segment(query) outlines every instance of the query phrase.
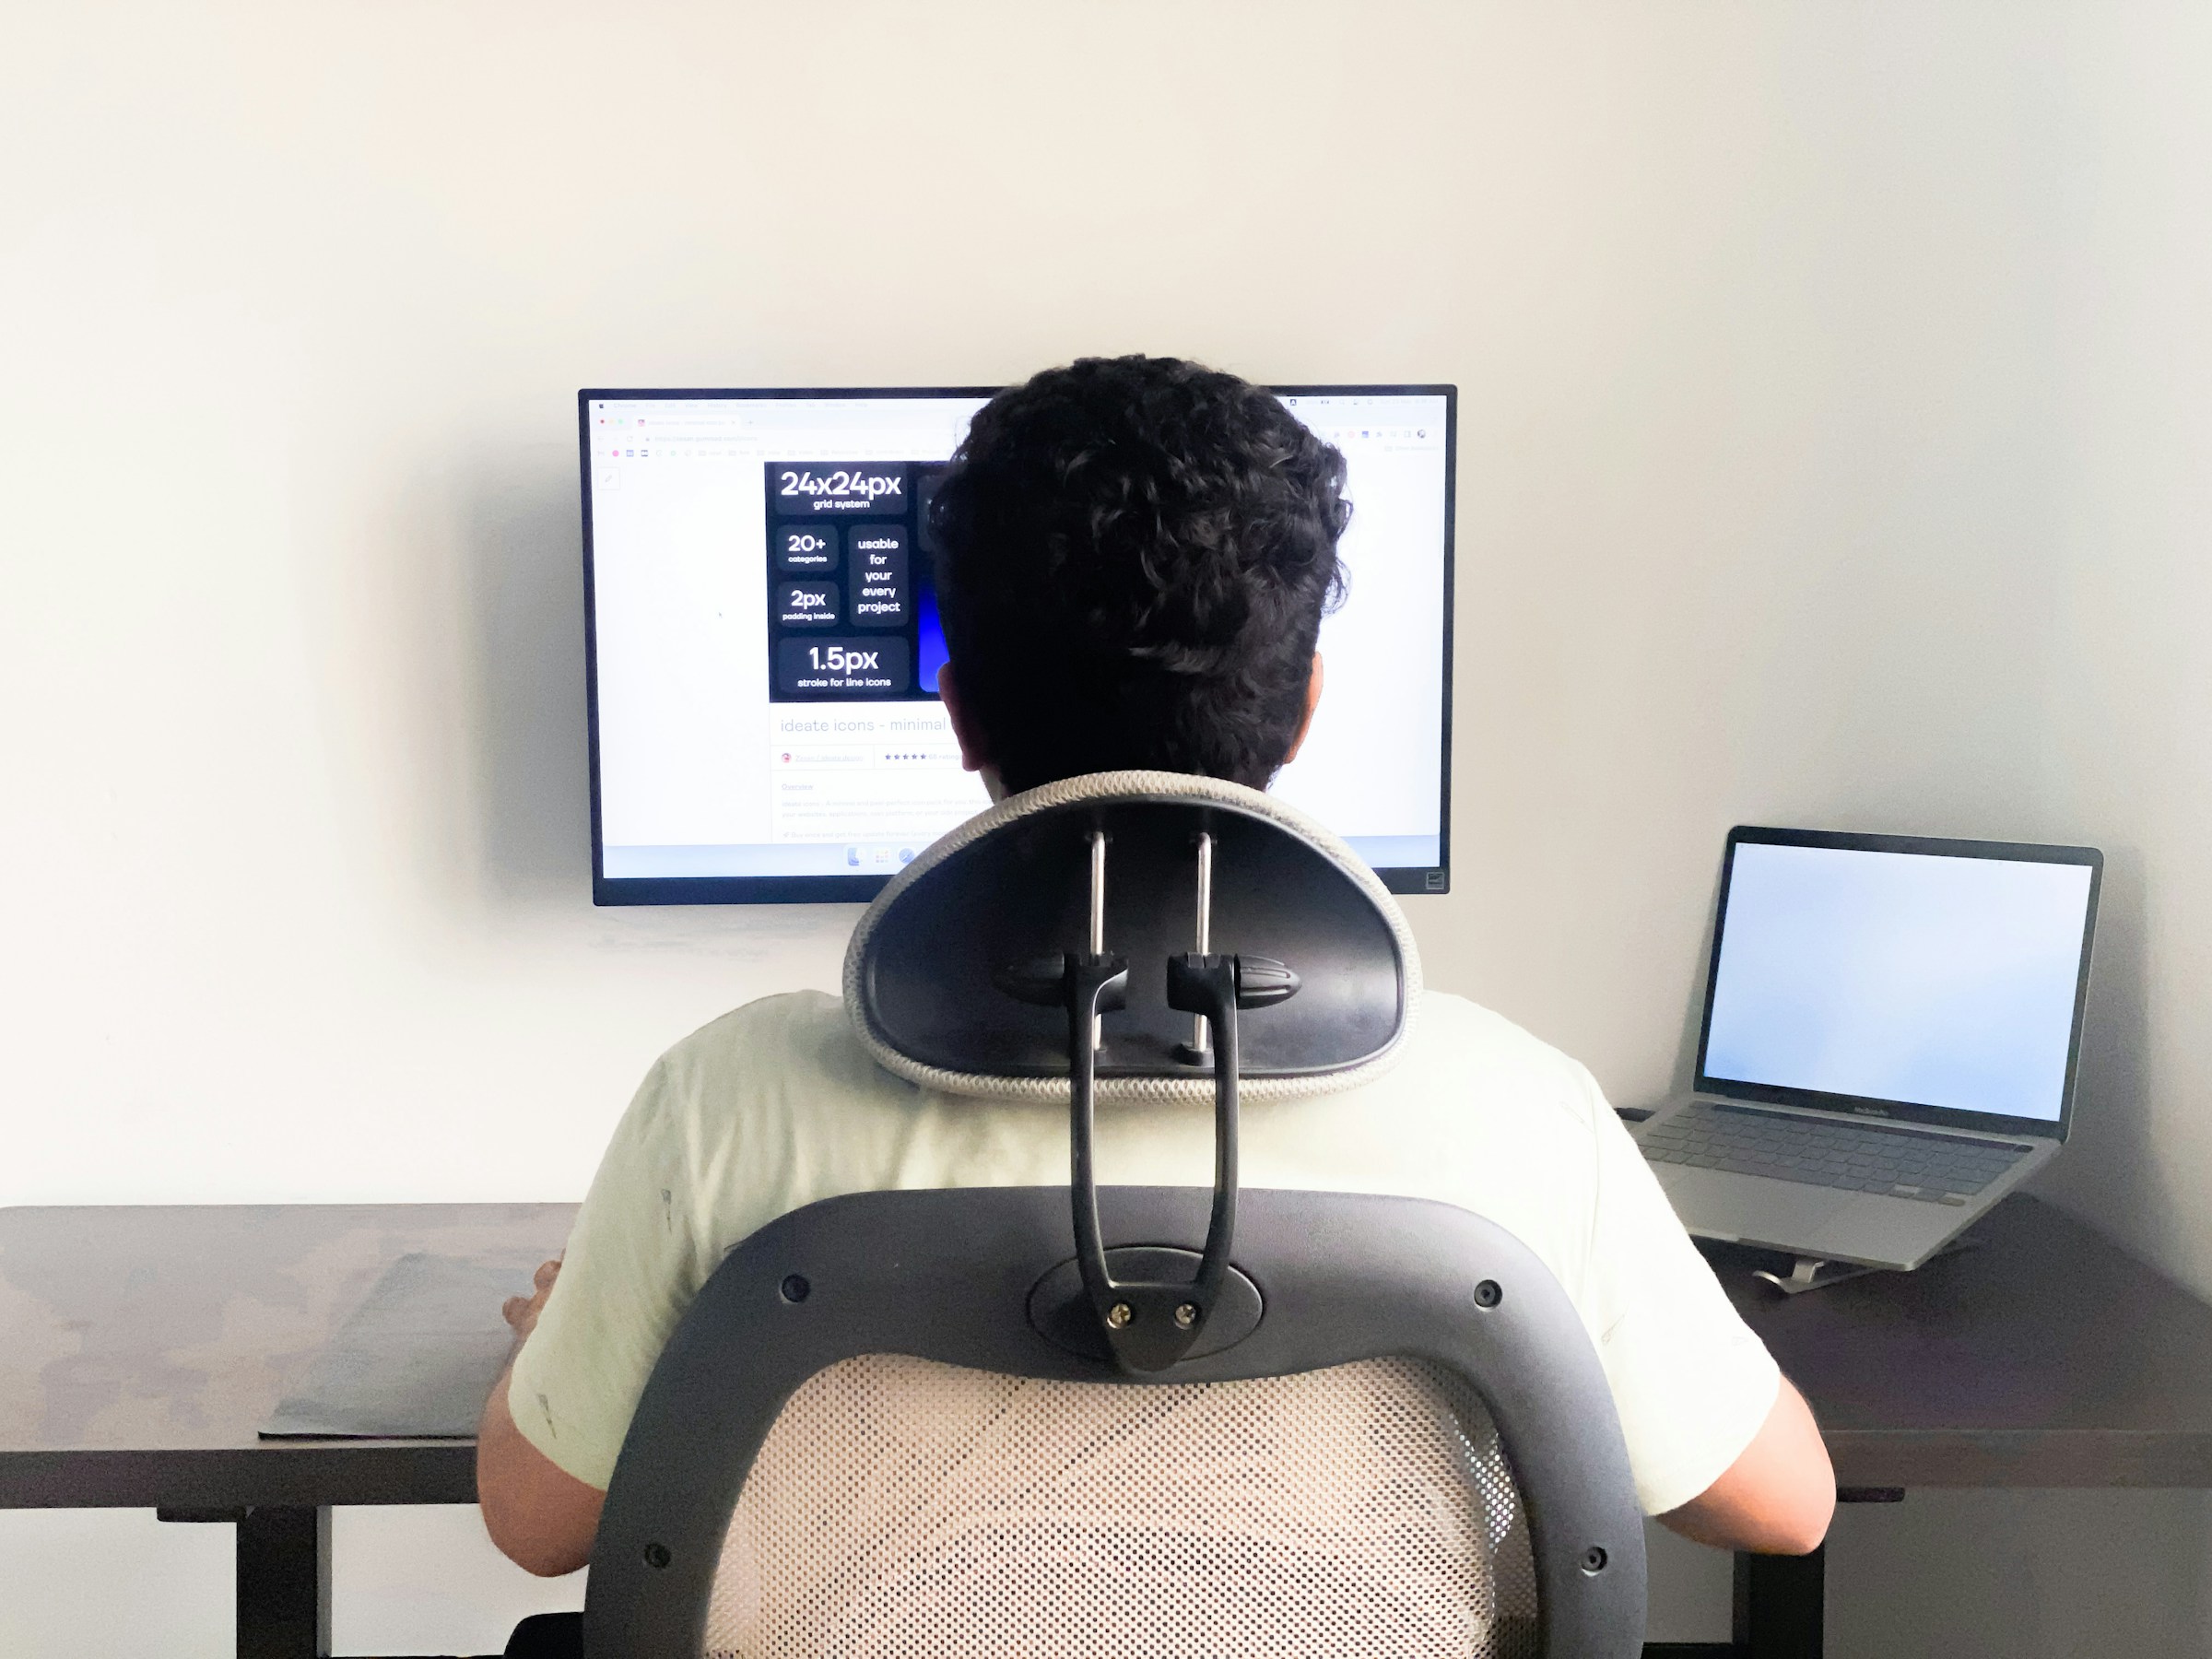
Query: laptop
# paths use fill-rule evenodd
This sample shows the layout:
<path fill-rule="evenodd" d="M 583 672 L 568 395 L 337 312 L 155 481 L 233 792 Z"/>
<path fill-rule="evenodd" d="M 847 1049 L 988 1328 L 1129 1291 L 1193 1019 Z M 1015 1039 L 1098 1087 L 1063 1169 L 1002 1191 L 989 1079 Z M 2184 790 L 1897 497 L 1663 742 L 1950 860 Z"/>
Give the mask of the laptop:
<path fill-rule="evenodd" d="M 1800 1260 L 1786 1288 L 1809 1288 L 1824 1264 L 1907 1269 L 1918 1267 L 2056 1154 L 2069 1132 L 2102 858 L 2097 849 L 1737 827 L 1727 837 L 1692 1095 L 1671 1101 L 1631 1130 L 1686 1228 L 1695 1235 L 1785 1251 Z"/>

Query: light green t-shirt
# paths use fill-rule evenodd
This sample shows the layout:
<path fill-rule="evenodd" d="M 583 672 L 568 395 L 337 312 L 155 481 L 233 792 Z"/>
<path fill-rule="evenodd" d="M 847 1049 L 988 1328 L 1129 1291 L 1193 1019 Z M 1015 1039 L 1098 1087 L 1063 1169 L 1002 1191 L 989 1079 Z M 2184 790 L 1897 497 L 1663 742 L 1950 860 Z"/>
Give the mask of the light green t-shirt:
<path fill-rule="evenodd" d="M 1065 1183 L 1068 1150 L 1065 1106 L 959 1097 L 919 1089 L 876 1066 L 853 1035 L 841 1003 L 818 992 L 771 996 L 732 1012 L 677 1044 L 649 1072 L 608 1147 L 570 1241 L 561 1275 L 514 1367 L 509 1405 L 524 1435 L 565 1472 L 604 1489 L 649 1371 L 687 1307 L 727 1251 L 773 1218 L 824 1197 L 863 1190 Z M 1587 1070 L 1495 1014 L 1452 995 L 1428 992 L 1403 1060 L 1382 1076 L 1347 1092 L 1242 1106 L 1239 1145 L 1243 1185 L 1408 1195 L 1450 1203 L 1496 1220 L 1530 1247 L 1563 1285 L 1597 1346 L 1620 1417 L 1641 1503 L 1658 1514 L 1702 1493 L 1748 1444 L 1773 1404 L 1780 1373 L 1762 1345 L 1738 1318 Z M 1108 1183 L 1207 1185 L 1211 1178 L 1211 1110 L 1202 1105 L 1100 1104 L 1098 1116 L 1099 1178 Z"/>

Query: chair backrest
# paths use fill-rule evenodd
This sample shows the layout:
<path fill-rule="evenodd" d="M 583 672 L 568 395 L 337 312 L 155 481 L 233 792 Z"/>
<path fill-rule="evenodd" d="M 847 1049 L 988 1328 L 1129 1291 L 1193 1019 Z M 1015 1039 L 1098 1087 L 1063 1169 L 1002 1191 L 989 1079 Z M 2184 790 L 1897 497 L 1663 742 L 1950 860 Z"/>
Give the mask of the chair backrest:
<path fill-rule="evenodd" d="M 839 1363 L 807 1380 L 779 1415 L 746 1480 L 724 1545 L 702 1637 L 708 1659 L 840 1653 L 893 1656 L 1285 1653 L 1379 1659 L 1430 1653 L 1512 1656 L 1535 1651 L 1539 1607 L 1526 1524 L 1487 1406 L 1452 1373 L 1417 1360 L 1382 1358 L 1278 1377 L 1147 1387 L 1033 1379 L 877 1354 Z"/>
<path fill-rule="evenodd" d="M 1411 1653 L 1629 1659 L 1641 1650 L 1644 1593 L 1643 1531 L 1603 1373 L 1574 1310 L 1541 1262 L 1495 1224 L 1444 1205 L 1370 1195 L 1248 1190 L 1241 1212 L 1237 1263 L 1265 1307 L 1247 1335 L 1139 1380 L 1034 1312 L 1069 1265 L 1065 1190 L 1011 1188 L 865 1194 L 826 1200 L 771 1222 L 726 1258 L 677 1329 L 641 1397 L 603 1512 L 587 1595 L 586 1653 L 638 1659 L 819 1654 L 926 1655 Z M 1111 1241 L 1191 1240 L 1205 1230 L 1207 1194 L 1192 1189 L 1104 1188 L 1100 1196 Z"/>
<path fill-rule="evenodd" d="M 889 1069 L 938 1089 L 1069 1102 L 1069 1187 L 855 1194 L 814 1204 L 768 1225 L 730 1253 L 680 1324 L 640 1401 L 603 1512 L 587 1597 L 586 1652 L 597 1659 L 798 1656 L 1450 1654 L 1627 1659 L 1641 1648 L 1643 1537 L 1620 1432 L 1595 1351 L 1564 1292 L 1524 1246 L 1482 1218 L 1412 1198 L 1239 1190 L 1239 1100 L 1345 1088 L 1394 1062 L 1418 1005 L 1418 960 L 1397 907 L 1349 850 L 1268 797 L 1204 779 L 1110 773 L 1017 796 L 935 845 L 888 886 L 856 930 L 845 971 L 848 1010 L 859 1037 Z M 1094 1103 L 1117 1098 L 1214 1101 L 1218 1149 L 1214 1190 L 1099 1188 L 1090 1169 Z"/>

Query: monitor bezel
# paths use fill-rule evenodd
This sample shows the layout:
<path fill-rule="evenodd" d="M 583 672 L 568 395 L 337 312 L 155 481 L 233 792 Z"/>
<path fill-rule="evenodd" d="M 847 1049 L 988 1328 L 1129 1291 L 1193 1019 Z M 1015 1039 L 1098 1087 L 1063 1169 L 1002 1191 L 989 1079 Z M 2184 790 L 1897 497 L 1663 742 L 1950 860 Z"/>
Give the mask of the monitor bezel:
<path fill-rule="evenodd" d="M 615 400 L 747 400 L 991 398 L 1004 386 L 938 387 L 584 388 L 576 394 L 581 489 L 587 733 L 593 904 L 599 906 L 698 905 L 774 903 L 865 903 L 892 878 L 888 876 L 739 876 L 610 878 L 605 874 L 590 422 L 592 403 Z M 1303 385 L 1268 386 L 1277 396 L 1441 396 L 1445 401 L 1442 663 L 1438 863 L 1434 865 L 1376 868 L 1377 876 L 1393 894 L 1442 895 L 1450 892 L 1457 427 L 1457 387 L 1443 383 Z"/>
<path fill-rule="evenodd" d="M 1711 940 L 1702 1012 L 1696 1053 L 1694 1087 L 1698 1093 L 1738 1100 L 1796 1107 L 1982 1132 L 2066 1140 L 2073 1116 L 2082 1034 L 2086 1015 L 2103 863 L 2101 851 L 2090 847 L 1816 830 L 1738 825 L 1728 831 Z M 2057 1119 L 1988 1113 L 1922 1103 L 1718 1077 L 1708 1074 L 1706 1063 L 1733 872 L 1738 846 L 1749 843 L 2088 866 L 2090 873 L 2060 1110 Z"/>

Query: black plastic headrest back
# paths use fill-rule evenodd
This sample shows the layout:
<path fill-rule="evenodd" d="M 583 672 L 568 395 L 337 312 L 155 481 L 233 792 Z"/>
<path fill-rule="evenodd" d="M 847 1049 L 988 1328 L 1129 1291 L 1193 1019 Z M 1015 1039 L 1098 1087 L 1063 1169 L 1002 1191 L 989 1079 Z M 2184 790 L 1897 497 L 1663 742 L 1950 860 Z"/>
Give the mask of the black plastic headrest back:
<path fill-rule="evenodd" d="M 1016 1001 L 1000 988 L 1008 968 L 1088 947 L 1093 832 L 1107 837 L 1103 949 L 1128 961 L 1127 1007 L 1106 1017 L 1099 1069 L 1100 1098 L 1210 1098 L 1209 1063 L 1189 1050 L 1193 1020 L 1167 1005 L 1167 959 L 1196 947 L 1198 838 L 1212 836 L 1210 950 L 1278 959 L 1299 977 L 1297 996 L 1241 1021 L 1247 1099 L 1344 1087 L 1394 1059 L 1418 1001 L 1420 971 L 1403 916 L 1371 871 L 1335 838 L 1268 795 L 1218 781 L 1167 773 L 1121 772 L 1068 780 L 1011 799 L 935 844 L 885 890 L 856 930 L 845 967 L 846 999 L 857 1030 L 886 1066 L 920 1083 L 958 1092 L 1065 1099 L 1068 1065 L 1065 1014 Z"/>

